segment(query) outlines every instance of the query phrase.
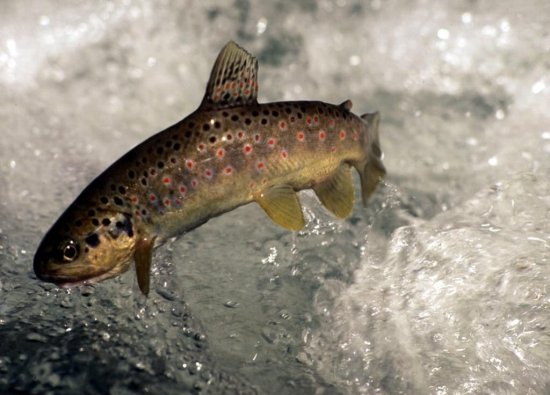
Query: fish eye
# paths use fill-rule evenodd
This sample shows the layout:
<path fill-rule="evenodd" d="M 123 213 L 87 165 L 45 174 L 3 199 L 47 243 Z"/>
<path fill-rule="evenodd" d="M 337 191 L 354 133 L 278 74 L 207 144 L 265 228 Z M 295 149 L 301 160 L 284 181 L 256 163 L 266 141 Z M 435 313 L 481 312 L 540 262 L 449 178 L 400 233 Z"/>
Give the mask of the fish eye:
<path fill-rule="evenodd" d="M 68 263 L 73 261 L 78 257 L 79 253 L 79 247 L 74 241 L 70 240 L 64 244 L 62 248 L 62 252 L 63 260 Z"/>

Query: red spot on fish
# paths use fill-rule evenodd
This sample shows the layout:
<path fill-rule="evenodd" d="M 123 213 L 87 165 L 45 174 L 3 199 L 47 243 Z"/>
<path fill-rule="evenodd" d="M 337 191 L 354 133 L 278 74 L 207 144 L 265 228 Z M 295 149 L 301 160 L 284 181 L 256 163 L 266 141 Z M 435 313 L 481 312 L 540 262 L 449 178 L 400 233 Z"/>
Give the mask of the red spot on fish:
<path fill-rule="evenodd" d="M 191 182 L 191 187 L 195 189 L 198 185 L 198 183 L 197 179 L 192 179 Z"/>
<path fill-rule="evenodd" d="M 168 177 L 164 177 L 162 180 L 164 184 L 169 184 L 171 183 L 171 179 Z"/>
<path fill-rule="evenodd" d="M 171 205 L 171 203 L 170 199 L 166 198 L 163 201 L 164 205 L 167 207 Z"/>
<path fill-rule="evenodd" d="M 336 151 L 336 147 L 332 146 L 334 147 L 331 147 L 331 153 L 335 153 Z"/>
<path fill-rule="evenodd" d="M 154 194 L 150 194 L 149 197 L 149 201 L 154 202 L 158 199 L 157 198 Z"/>
<path fill-rule="evenodd" d="M 130 201 L 134 204 L 137 204 L 139 202 L 139 198 L 135 195 L 132 195 L 130 199 L 132 200 Z"/>
<path fill-rule="evenodd" d="M 307 116 L 306 119 L 306 124 L 309 126 L 313 125 L 312 124 L 312 120 L 310 116 Z"/>
<path fill-rule="evenodd" d="M 226 166 L 228 167 L 225 167 L 223 171 L 225 175 L 232 175 L 233 169 L 231 166 Z"/>
<path fill-rule="evenodd" d="M 331 118 L 331 119 L 328 120 L 328 125 L 331 129 L 332 128 L 335 126 L 335 120 Z"/>
<path fill-rule="evenodd" d="M 254 140 L 257 144 L 258 143 L 261 141 L 261 135 L 257 133 L 254 136 Z"/>
<path fill-rule="evenodd" d="M 176 164 L 177 163 L 177 159 L 174 157 L 172 157 L 171 156 L 170 161 L 172 164 Z"/>
<path fill-rule="evenodd" d="M 211 179 L 213 176 L 213 170 L 211 169 L 206 169 L 204 173 L 204 174 L 207 179 Z"/>
<path fill-rule="evenodd" d="M 189 159 L 184 163 L 186 163 L 186 167 L 191 170 L 192 169 L 194 168 L 194 161 Z"/>
<path fill-rule="evenodd" d="M 205 149 L 205 145 L 203 143 L 199 143 L 197 147 L 198 151 L 203 152 Z"/>
<path fill-rule="evenodd" d="M 237 134 L 237 135 L 239 139 L 243 139 L 245 135 L 243 131 L 239 131 Z"/>
<path fill-rule="evenodd" d="M 322 129 L 319 133 L 319 139 L 320 141 L 324 141 L 326 138 L 326 134 Z"/>
<path fill-rule="evenodd" d="M 151 168 L 149 172 L 151 176 L 155 176 L 156 174 L 156 170 L 153 168 Z"/>
<path fill-rule="evenodd" d="M 245 144 L 243 147 L 243 153 L 247 155 L 251 153 L 252 151 L 252 146 L 249 144 Z"/>
<path fill-rule="evenodd" d="M 139 210 L 135 210 L 134 214 L 136 217 L 140 217 L 140 215 L 141 215 Z"/>
<path fill-rule="evenodd" d="M 175 204 L 179 206 L 180 204 L 181 206 L 181 200 L 178 198 L 175 199 Z"/>
<path fill-rule="evenodd" d="M 319 120 L 318 116 L 314 116 L 313 119 L 313 120 L 316 125 L 319 121 Z"/>
<path fill-rule="evenodd" d="M 185 196 L 185 195 L 187 191 L 187 189 L 185 185 L 180 185 L 178 189 L 181 195 L 184 196 Z"/>
<path fill-rule="evenodd" d="M 225 138 L 227 139 L 225 140 L 231 141 L 233 137 L 232 134 L 228 133 Z"/>
<path fill-rule="evenodd" d="M 216 151 L 216 156 L 221 159 L 222 158 L 225 156 L 225 150 L 222 148 L 221 148 Z"/>
<path fill-rule="evenodd" d="M 298 133 L 297 131 L 296 137 L 298 141 L 303 142 L 305 141 L 305 133 L 301 131 L 299 131 Z"/>
<path fill-rule="evenodd" d="M 267 144 L 270 148 L 273 148 L 275 146 L 276 142 L 277 141 L 273 138 L 269 138 L 271 139 L 268 139 Z"/>
<path fill-rule="evenodd" d="M 251 188 L 251 189 L 255 187 L 256 185 L 257 184 L 253 181 L 252 180 L 249 184 L 249 188 Z"/>
<path fill-rule="evenodd" d="M 285 121 L 280 121 L 278 125 L 280 129 L 284 131 L 285 130 L 287 129 L 287 125 Z"/>
<path fill-rule="evenodd" d="M 340 130 L 339 134 L 339 138 L 340 140 L 344 140 L 346 137 L 346 132 L 344 130 Z"/>
<path fill-rule="evenodd" d="M 288 157 L 288 152 L 286 150 L 282 150 L 280 154 L 281 158 L 284 160 L 286 160 Z"/>
<path fill-rule="evenodd" d="M 265 163 L 262 161 L 260 161 L 256 163 L 256 169 L 259 173 L 260 172 L 265 169 Z"/>
<path fill-rule="evenodd" d="M 243 92 L 245 96 L 248 96 L 246 97 L 250 96 L 250 91 L 249 89 L 245 89 L 247 90 L 243 90 L 245 91 Z"/>

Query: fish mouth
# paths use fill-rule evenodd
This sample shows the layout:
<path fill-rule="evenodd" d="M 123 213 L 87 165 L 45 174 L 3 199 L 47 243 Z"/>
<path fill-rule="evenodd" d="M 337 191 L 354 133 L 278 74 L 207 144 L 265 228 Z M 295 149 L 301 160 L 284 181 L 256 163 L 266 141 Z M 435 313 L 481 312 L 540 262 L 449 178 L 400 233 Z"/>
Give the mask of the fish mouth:
<path fill-rule="evenodd" d="M 86 284 L 92 284 L 115 276 L 128 270 L 130 264 L 124 265 L 116 265 L 103 269 L 94 271 L 84 270 L 78 274 L 78 269 L 72 268 L 75 274 L 60 273 L 55 271 L 39 270 L 35 270 L 35 273 L 38 278 L 43 281 L 52 283 L 62 288 L 70 288 Z"/>

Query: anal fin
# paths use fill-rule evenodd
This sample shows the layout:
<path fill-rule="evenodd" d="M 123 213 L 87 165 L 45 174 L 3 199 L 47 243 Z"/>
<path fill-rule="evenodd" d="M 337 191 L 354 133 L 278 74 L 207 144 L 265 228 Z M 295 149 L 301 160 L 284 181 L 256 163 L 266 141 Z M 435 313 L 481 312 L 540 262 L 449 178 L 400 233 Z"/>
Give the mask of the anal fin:
<path fill-rule="evenodd" d="M 313 188 L 320 201 L 325 207 L 329 211 L 339 218 L 346 218 L 352 211 L 354 200 L 354 190 L 349 165 L 343 163 L 328 179 L 314 186 Z"/>
<path fill-rule="evenodd" d="M 290 185 L 281 185 L 279 186 L 274 186 L 260 193 L 255 199 L 256 201 L 271 219 L 275 223 L 289 230 L 297 231 L 301 229 L 305 226 L 305 222 L 299 200 L 297 194 Z"/>
<path fill-rule="evenodd" d="M 142 237 L 136 244 L 136 248 L 134 254 L 134 258 L 138 285 L 141 292 L 146 296 L 148 295 L 150 288 L 150 277 L 152 256 L 154 245 L 155 237 Z"/>

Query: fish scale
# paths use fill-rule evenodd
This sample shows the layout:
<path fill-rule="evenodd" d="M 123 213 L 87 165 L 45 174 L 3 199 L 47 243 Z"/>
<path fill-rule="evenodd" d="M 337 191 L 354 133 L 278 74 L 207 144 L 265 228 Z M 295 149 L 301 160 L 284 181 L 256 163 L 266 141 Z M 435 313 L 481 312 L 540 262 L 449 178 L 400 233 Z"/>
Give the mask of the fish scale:
<path fill-rule="evenodd" d="M 345 218 L 352 210 L 353 200 L 350 166 L 355 167 L 361 177 L 363 204 L 385 174 L 378 138 L 378 113 L 358 117 L 351 112 L 351 101 L 336 105 L 315 101 L 279 102 L 261 104 L 257 102 L 257 59 L 231 41 L 222 50 L 214 65 L 205 96 L 199 108 L 185 119 L 144 141 L 112 165 L 89 185 L 65 212 L 46 235 L 35 256 L 34 269 L 39 278 L 62 285 L 96 281 L 115 276 L 128 269 L 130 261 L 134 259 L 139 287 L 146 295 L 148 291 L 152 249 L 173 236 L 190 231 L 211 218 L 251 202 L 257 202 L 274 222 L 290 230 L 300 230 L 305 224 L 296 191 L 312 188 L 326 208 L 338 217 Z"/>

